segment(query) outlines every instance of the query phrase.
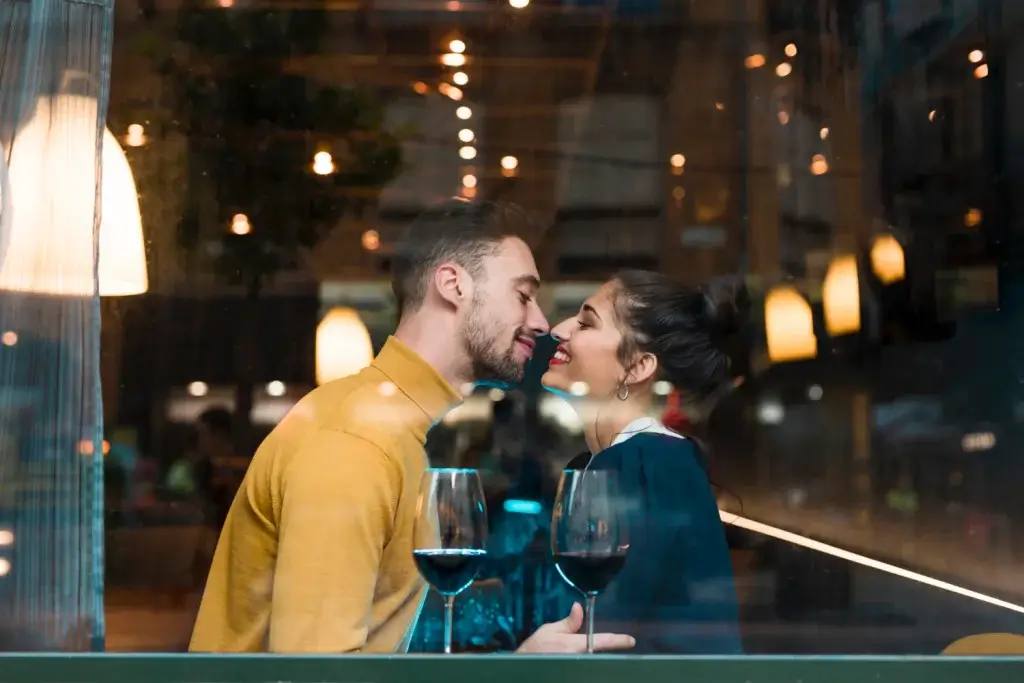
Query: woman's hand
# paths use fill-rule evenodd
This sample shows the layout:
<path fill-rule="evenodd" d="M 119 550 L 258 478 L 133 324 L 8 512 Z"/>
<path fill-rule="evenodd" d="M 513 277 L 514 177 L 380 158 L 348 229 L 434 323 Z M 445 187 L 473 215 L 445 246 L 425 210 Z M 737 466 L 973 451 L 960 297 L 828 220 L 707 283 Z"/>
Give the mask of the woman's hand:
<path fill-rule="evenodd" d="M 587 649 L 587 637 L 585 633 L 579 633 L 584 621 L 584 611 L 579 603 L 574 603 L 568 616 L 563 620 L 543 625 L 523 643 L 516 652 L 522 654 L 572 654 L 585 653 Z M 594 633 L 595 651 L 614 651 L 627 650 L 635 646 L 635 639 L 630 635 L 607 633 Z"/>

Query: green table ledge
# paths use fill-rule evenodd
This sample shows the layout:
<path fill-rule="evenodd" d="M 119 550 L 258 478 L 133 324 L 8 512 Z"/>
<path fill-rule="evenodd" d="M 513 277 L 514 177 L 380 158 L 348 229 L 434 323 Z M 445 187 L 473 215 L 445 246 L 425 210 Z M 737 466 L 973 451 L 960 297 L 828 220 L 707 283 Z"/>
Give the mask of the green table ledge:
<path fill-rule="evenodd" d="M 762 657 L 701 657 L 559 656 L 473 655 L 335 656 L 281 656 L 93 654 L 0 654 L 0 683 L 18 683 L 564 683 L 568 681 L 590 683 L 1024 683 L 1024 657 Z"/>

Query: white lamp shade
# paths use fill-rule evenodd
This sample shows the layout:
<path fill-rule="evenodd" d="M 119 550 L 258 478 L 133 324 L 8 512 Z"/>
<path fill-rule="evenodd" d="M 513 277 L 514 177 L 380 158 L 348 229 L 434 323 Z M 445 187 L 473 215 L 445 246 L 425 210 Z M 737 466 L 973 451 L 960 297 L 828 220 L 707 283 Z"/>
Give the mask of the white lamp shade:
<path fill-rule="evenodd" d="M 40 99 L 34 113 L 13 140 L 9 173 L 10 204 L 4 199 L 3 212 L 10 212 L 8 244 L 0 269 L 0 289 L 60 296 L 91 296 L 96 294 L 93 233 L 96 186 L 95 142 L 98 106 L 93 98 L 71 95 Z M 99 233 L 99 295 L 120 296 L 144 293 L 149 288 L 139 203 L 133 175 L 124 152 L 109 129 L 104 129 L 102 148 L 102 217 Z"/>
<path fill-rule="evenodd" d="M 7 204 L 10 200 L 11 194 L 9 183 L 9 172 L 6 157 L 0 157 L 0 267 L 3 264 L 7 250 L 10 237 L 13 211 L 8 210 Z"/>
<path fill-rule="evenodd" d="M 355 310 L 345 307 L 337 307 L 330 310 L 317 327 L 316 342 L 316 382 L 321 384 L 355 374 L 370 364 L 373 359 L 373 347 L 367 328 Z"/>
<path fill-rule="evenodd" d="M 792 286 L 777 286 L 769 292 L 765 300 L 765 320 L 767 345 L 769 357 L 772 362 L 783 362 L 814 358 L 817 352 L 817 342 L 813 327 L 813 315 L 809 302 Z"/>
<path fill-rule="evenodd" d="M 826 328 L 830 335 L 841 335 L 854 333 L 860 330 L 861 324 L 858 268 L 856 258 L 851 255 L 842 255 L 836 257 L 829 266 L 823 285 L 823 305 Z"/>

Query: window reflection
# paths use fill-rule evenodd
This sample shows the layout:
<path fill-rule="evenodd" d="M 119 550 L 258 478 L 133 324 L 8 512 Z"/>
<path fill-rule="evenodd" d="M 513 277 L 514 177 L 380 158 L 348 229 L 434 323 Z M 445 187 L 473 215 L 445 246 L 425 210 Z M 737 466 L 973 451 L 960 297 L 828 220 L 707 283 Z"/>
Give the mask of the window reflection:
<path fill-rule="evenodd" d="M 682 389 L 661 378 L 650 415 L 703 445 L 730 547 L 747 653 L 935 654 L 968 635 L 1022 632 L 1019 424 L 1024 408 L 1016 343 L 1021 312 L 1018 136 L 1019 31 L 1009 4 L 843 2 L 739 3 L 426 3 L 263 3 L 223 0 L 203 3 L 118 3 L 108 94 L 99 57 L 87 75 L 55 54 L 99 54 L 98 39 L 75 35 L 40 68 L 60 81 L 21 104 L 34 118 L 0 114 L 6 157 L 0 179 L 0 599 L 30 636 L 69 650 L 102 641 L 110 651 L 176 651 L 185 649 L 221 526 L 259 443 L 317 386 L 364 369 L 394 331 L 399 310 L 389 281 L 406 229 L 417 215 L 444 199 L 509 201 L 525 207 L 539 227 L 528 236 L 543 284 L 534 301 L 551 322 L 573 317 L 598 285 L 620 269 L 650 269 L 705 288 L 729 276 L 749 291 L 741 332 L 714 341 L 728 353 L 736 387 L 708 416 L 690 408 Z M 433 465 L 479 469 L 490 514 L 488 564 L 455 607 L 456 650 L 512 650 L 543 624 L 563 617 L 576 597 L 555 572 L 550 557 L 550 517 L 559 473 L 586 448 L 586 425 L 602 408 L 589 385 L 552 394 L 539 381 L 557 343 L 542 338 L 520 386 L 458 386 L 466 401 L 432 427 L 426 449 Z M 117 219 L 106 190 L 121 175 L 130 180 L 134 253 L 105 239 Z M 431 594 L 412 638 L 411 651 L 436 652 L 443 637 L 441 603 Z M 92 180 L 95 155 L 102 161 L 103 216 L 92 216 Z M 8 45 L 18 72 L 28 54 L 13 36 Z M 79 167 L 86 170 L 55 185 L 42 176 Z M 40 502 L 73 511 L 51 519 L 36 512 Z M 119 268 L 141 287 L 106 282 Z M 93 602 L 104 589 L 106 632 Z M 103 557 L 102 587 L 87 572 Z M 0 87 L 14 98 L 18 86 L 0 74 Z M 100 226 L 98 264 L 89 236 Z"/>

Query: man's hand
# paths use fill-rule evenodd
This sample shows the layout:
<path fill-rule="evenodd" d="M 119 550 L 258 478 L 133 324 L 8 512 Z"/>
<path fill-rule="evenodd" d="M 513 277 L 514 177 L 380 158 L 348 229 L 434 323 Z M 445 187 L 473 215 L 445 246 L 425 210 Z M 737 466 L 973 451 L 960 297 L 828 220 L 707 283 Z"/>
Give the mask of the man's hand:
<path fill-rule="evenodd" d="M 579 603 L 574 603 L 568 616 L 561 621 L 545 624 L 527 639 L 516 652 L 522 654 L 570 654 L 585 653 L 587 649 L 587 637 L 585 633 L 579 633 L 584 621 L 584 611 Z M 594 633 L 595 651 L 608 651 L 627 650 L 635 646 L 635 639 L 630 635 L 607 633 Z"/>

